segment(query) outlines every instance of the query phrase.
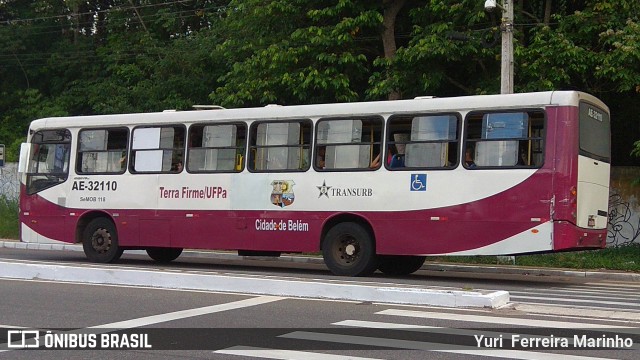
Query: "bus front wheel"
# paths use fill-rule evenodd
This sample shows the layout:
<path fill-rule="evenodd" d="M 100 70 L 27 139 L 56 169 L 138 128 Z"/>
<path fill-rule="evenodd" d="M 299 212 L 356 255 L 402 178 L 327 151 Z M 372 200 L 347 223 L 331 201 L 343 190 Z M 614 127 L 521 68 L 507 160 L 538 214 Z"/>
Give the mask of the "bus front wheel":
<path fill-rule="evenodd" d="M 155 261 L 161 263 L 166 263 L 170 262 L 174 260 L 180 256 L 183 250 L 182 248 L 166 248 L 147 248 L 146 251 L 149 257 Z"/>
<path fill-rule="evenodd" d="M 329 270 L 336 275 L 343 276 L 366 276 L 371 274 L 377 269 L 377 258 L 373 239 L 369 232 L 360 225 L 352 222 L 346 222 L 337 225 L 330 229 L 323 240 L 322 251 L 324 261 Z"/>
<path fill-rule="evenodd" d="M 405 256 L 383 255 L 379 257 L 378 269 L 383 273 L 387 275 L 407 275 L 413 273 L 421 268 L 425 261 L 426 257 L 424 256 Z"/>
<path fill-rule="evenodd" d="M 123 249 L 119 246 L 117 232 L 112 221 L 106 218 L 96 218 L 89 223 L 85 229 L 83 235 L 83 246 L 84 252 L 90 262 L 103 263 L 109 263 L 118 260 L 123 253 Z"/>

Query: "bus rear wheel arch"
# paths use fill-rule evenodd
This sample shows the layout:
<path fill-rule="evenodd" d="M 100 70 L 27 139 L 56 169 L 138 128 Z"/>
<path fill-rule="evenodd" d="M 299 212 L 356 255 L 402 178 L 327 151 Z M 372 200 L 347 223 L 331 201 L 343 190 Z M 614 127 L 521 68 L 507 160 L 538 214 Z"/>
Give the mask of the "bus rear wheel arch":
<path fill-rule="evenodd" d="M 109 263 L 118 260 L 121 256 L 124 250 L 119 246 L 117 230 L 114 224 L 110 219 L 103 217 L 99 217 L 90 221 L 84 229 L 82 237 L 83 249 L 86 256 L 91 262 L 102 263 Z"/>
<path fill-rule="evenodd" d="M 152 248 L 147 248 L 146 251 L 149 257 L 155 261 L 159 263 L 168 263 L 176 259 L 182 254 L 183 248 L 154 247 Z"/>
<path fill-rule="evenodd" d="M 372 274 L 376 269 L 378 264 L 376 255 L 374 238 L 368 230 L 360 224 L 353 222 L 342 222 L 333 226 L 325 235 L 322 242 L 322 252 L 325 264 L 333 274 L 341 276 L 366 276 Z"/>

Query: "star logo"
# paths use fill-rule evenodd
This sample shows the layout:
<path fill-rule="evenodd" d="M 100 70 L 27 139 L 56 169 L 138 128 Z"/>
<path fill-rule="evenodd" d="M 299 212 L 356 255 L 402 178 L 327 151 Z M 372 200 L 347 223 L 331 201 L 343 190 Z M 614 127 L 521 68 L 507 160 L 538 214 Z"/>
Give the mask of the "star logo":
<path fill-rule="evenodd" d="M 319 198 L 324 195 L 325 196 L 329 199 L 328 190 L 332 188 L 331 186 L 327 186 L 326 183 L 327 182 L 323 180 L 323 185 L 321 186 L 317 186 L 320 192 L 318 198 Z"/>

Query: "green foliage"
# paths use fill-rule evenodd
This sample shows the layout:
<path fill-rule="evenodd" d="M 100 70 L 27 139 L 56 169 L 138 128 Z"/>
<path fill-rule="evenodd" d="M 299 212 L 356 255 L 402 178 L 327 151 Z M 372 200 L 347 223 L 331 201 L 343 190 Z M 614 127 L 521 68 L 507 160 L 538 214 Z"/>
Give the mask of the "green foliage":
<path fill-rule="evenodd" d="M 238 30 L 239 35 L 224 42 L 219 48 L 224 57 L 233 60 L 227 73 L 220 79 L 223 84 L 211 94 L 212 101 L 228 106 L 258 105 L 276 102 L 282 104 L 357 101 L 364 89 L 359 87 L 365 84 L 369 60 L 358 42 L 365 34 L 373 32 L 381 23 L 380 13 L 371 9 L 365 2 L 343 0 L 337 3 L 325 1 L 289 1 L 285 3 L 278 1 L 268 2 L 253 0 L 230 7 L 225 23 L 226 28 Z M 284 23 L 280 20 L 285 18 L 291 20 Z"/>
<path fill-rule="evenodd" d="M 226 106 L 261 106 L 269 103 L 294 104 L 388 99 L 391 94 L 406 98 L 422 95 L 449 96 L 498 92 L 500 80 L 500 12 L 485 12 L 482 0 L 437 0 L 196 0 L 173 2 L 157 0 L 0 0 L 0 132 L 0 142 L 13 145 L 23 139 L 29 122 L 38 117 L 189 109 L 192 104 L 214 103 Z M 637 0 L 577 1 L 532 0 L 515 2 L 515 91 L 577 89 L 595 94 L 612 105 L 614 142 L 614 162 L 627 158 L 634 140 L 640 138 L 640 131 L 634 122 L 640 109 L 640 4 Z M 395 5 L 401 6 L 394 24 L 394 51 L 390 55 L 383 43 L 386 10 Z"/>
<path fill-rule="evenodd" d="M 0 195 L 0 238 L 11 239 L 19 239 L 19 223 L 18 214 L 19 208 L 17 200 L 9 199 L 3 195 Z"/>
<path fill-rule="evenodd" d="M 554 27 L 539 25 L 530 30 L 530 41 L 526 47 L 522 46 L 517 49 L 517 59 L 520 65 L 518 74 L 522 80 L 519 87 L 522 91 L 544 89 L 575 88 L 596 94 L 615 92 L 640 91 L 640 28 L 639 24 L 640 2 L 634 1 L 617 1 L 613 2 L 587 1 L 585 7 L 570 14 L 555 14 L 554 19 L 557 23 Z"/>
<path fill-rule="evenodd" d="M 538 255 L 521 256 L 516 258 L 516 264 L 526 266 L 564 267 L 582 269 L 603 269 L 629 271 L 640 271 L 640 244 L 633 244 L 612 248 L 608 248 L 600 250 L 590 251 L 561 253 Z"/>
<path fill-rule="evenodd" d="M 632 155 L 637 157 L 640 156 L 640 140 L 633 143 L 634 146 L 631 152 L 631 156 Z"/>

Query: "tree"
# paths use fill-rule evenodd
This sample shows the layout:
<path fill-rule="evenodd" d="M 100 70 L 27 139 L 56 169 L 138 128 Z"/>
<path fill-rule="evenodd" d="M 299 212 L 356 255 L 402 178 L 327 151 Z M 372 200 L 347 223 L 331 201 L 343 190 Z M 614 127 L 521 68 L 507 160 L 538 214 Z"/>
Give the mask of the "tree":
<path fill-rule="evenodd" d="M 409 98 L 421 95 L 450 96 L 498 92 L 500 67 L 500 13 L 484 12 L 482 1 L 404 0 L 201 0 L 179 1 L 145 0 L 0 0 L 0 79 L 0 141 L 10 144 L 23 138 L 28 123 L 36 117 L 66 114 L 72 115 L 185 109 L 196 103 L 212 102 L 226 106 L 256 106 L 270 103 L 297 104 Z M 556 89 L 578 89 L 595 94 L 612 107 L 614 161 L 619 164 L 633 164 L 628 152 L 640 135 L 635 119 L 640 110 L 640 52 L 638 46 L 640 3 L 636 0 L 515 0 L 515 88 L 517 92 Z"/>
<path fill-rule="evenodd" d="M 368 2 L 344 0 L 338 2 L 322 0 L 308 1 L 251 0 L 232 2 L 224 23 L 227 39 L 220 47 L 230 69 L 221 79 L 223 85 L 215 90 L 211 97 L 216 102 L 232 106 L 265 104 L 275 102 L 283 104 L 314 103 L 332 101 L 352 101 L 360 99 L 365 90 L 368 68 L 376 54 L 377 31 L 382 21 L 382 17 L 376 5 Z"/>

